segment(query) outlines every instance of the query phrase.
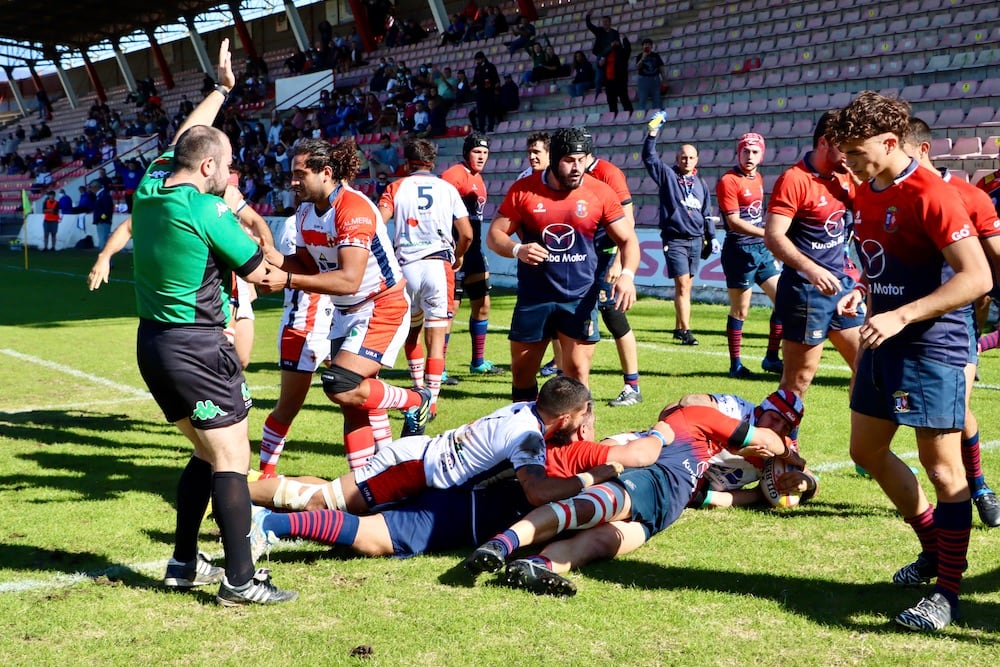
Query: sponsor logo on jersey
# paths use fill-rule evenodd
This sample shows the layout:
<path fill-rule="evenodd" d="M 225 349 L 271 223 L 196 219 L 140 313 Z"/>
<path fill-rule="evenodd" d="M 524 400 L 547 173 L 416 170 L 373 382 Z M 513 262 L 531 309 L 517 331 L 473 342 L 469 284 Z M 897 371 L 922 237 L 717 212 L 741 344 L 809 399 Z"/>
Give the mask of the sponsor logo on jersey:
<path fill-rule="evenodd" d="M 547 212 L 547 211 L 544 205 L 540 200 L 539 202 L 537 202 L 533 210 L 534 213 L 543 213 Z"/>
<path fill-rule="evenodd" d="M 881 295 L 894 296 L 902 296 L 905 291 L 905 286 L 902 286 L 891 283 L 885 283 L 873 282 L 870 287 L 872 293 Z"/>
<path fill-rule="evenodd" d="M 570 250 L 574 247 L 576 240 L 576 230 L 572 226 L 565 223 L 554 223 L 545 227 L 542 231 L 542 240 L 546 247 L 551 252 L 566 252 Z"/>
<path fill-rule="evenodd" d="M 824 207 L 828 205 L 828 202 L 825 196 L 826 195 L 821 195 L 819 200 L 817 204 L 815 205 L 818 207 Z"/>
<path fill-rule="evenodd" d="M 217 216 L 222 217 L 226 212 L 230 210 L 227 204 L 223 202 L 216 202 Z"/>
<path fill-rule="evenodd" d="M 824 229 L 827 235 L 831 237 L 841 237 L 845 226 L 844 218 L 846 212 L 843 210 L 839 210 L 830 214 L 824 223 Z"/>
<path fill-rule="evenodd" d="M 971 232 L 968 225 L 963 225 L 962 229 L 954 232 L 951 235 L 951 241 L 957 241 L 966 238 L 970 236 Z"/>
<path fill-rule="evenodd" d="M 220 416 L 224 416 L 228 413 L 224 411 L 211 400 L 198 401 L 192 414 L 192 420 L 200 420 L 205 421 Z"/>
<path fill-rule="evenodd" d="M 885 250 L 879 242 L 870 239 L 862 242 L 861 247 L 861 257 L 866 276 L 870 279 L 875 279 L 882 275 L 886 267 Z"/>

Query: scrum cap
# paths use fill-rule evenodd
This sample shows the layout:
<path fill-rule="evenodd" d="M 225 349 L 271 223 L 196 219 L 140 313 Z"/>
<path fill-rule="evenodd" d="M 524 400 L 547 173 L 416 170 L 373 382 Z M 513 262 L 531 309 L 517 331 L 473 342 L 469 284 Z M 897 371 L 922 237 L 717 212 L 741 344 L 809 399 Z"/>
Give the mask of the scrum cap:
<path fill-rule="evenodd" d="M 555 165 L 565 156 L 578 153 L 591 154 L 593 150 L 592 135 L 583 127 L 573 127 L 558 129 L 550 138 L 550 162 Z"/>

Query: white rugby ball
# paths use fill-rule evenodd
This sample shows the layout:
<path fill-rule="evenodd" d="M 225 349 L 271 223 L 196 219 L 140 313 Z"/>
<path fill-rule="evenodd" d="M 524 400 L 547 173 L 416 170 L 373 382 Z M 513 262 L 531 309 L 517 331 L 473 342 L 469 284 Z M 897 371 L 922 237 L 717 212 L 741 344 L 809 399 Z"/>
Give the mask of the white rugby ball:
<path fill-rule="evenodd" d="M 776 489 L 776 481 L 786 472 L 790 470 L 802 470 L 798 467 L 790 465 L 783 459 L 774 457 L 766 461 L 760 483 L 763 494 L 767 501 L 775 508 L 793 508 L 798 506 L 801 497 L 799 493 L 791 494 L 783 494 Z"/>

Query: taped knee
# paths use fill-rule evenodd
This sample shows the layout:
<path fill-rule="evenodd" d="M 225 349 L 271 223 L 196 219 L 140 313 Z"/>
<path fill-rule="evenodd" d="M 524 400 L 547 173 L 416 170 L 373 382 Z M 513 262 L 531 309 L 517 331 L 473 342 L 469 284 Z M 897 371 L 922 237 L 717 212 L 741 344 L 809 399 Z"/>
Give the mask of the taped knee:
<path fill-rule="evenodd" d="M 603 320 L 609 331 L 616 340 L 621 338 L 631 331 L 630 324 L 625 313 L 615 307 L 613 300 L 601 305 L 599 309 Z"/>
<path fill-rule="evenodd" d="M 278 487 L 273 496 L 273 504 L 276 509 L 289 509 L 295 511 L 302 511 L 306 509 L 309 501 L 317 491 L 321 489 L 321 485 L 307 484 L 281 477 Z"/>
<path fill-rule="evenodd" d="M 492 285 L 488 279 L 484 279 L 476 282 L 463 284 L 464 295 L 473 300 L 484 298 L 491 291 Z"/>
<path fill-rule="evenodd" d="M 341 367 L 337 365 L 333 365 L 323 372 L 321 376 L 324 391 L 328 394 L 337 394 L 350 391 L 358 387 L 365 378 L 361 375 L 357 373 Z"/>

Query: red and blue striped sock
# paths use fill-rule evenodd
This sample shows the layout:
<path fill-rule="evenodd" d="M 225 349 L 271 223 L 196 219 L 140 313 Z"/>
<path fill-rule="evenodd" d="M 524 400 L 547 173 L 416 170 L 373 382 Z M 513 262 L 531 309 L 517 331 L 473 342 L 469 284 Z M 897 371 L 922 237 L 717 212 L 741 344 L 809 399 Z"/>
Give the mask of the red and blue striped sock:
<path fill-rule="evenodd" d="M 935 590 L 943 595 L 951 602 L 953 609 L 957 609 L 959 588 L 963 574 L 967 567 L 967 554 L 972 522 L 972 505 L 970 500 L 958 502 L 939 502 L 934 513 L 934 520 L 937 527 L 938 541 L 938 575 Z"/>
<path fill-rule="evenodd" d="M 359 529 L 359 516 L 335 510 L 318 510 L 314 511 L 283 513 L 271 513 L 263 521 L 262 526 L 265 531 L 271 531 L 278 537 L 292 536 L 300 537 L 325 544 L 334 544 L 350 546 L 354 543 Z"/>
<path fill-rule="evenodd" d="M 913 517 L 903 519 L 915 532 L 920 542 L 923 553 L 935 561 L 937 560 L 938 538 L 935 522 L 935 517 L 934 506 L 930 505 L 925 511 Z"/>
<path fill-rule="evenodd" d="M 978 431 L 968 439 L 963 438 L 961 444 L 962 459 L 971 493 L 975 497 L 986 488 L 985 476 L 981 465 L 979 432 Z"/>
<path fill-rule="evenodd" d="M 472 346 L 472 351 L 471 366 L 481 366 L 485 359 L 485 345 L 488 328 L 488 319 L 479 320 L 470 318 L 469 323 L 469 329 Z"/>

